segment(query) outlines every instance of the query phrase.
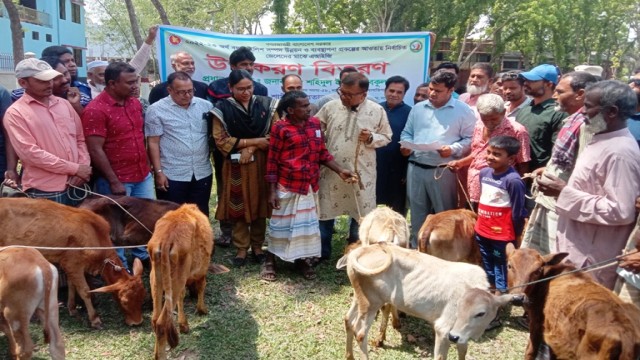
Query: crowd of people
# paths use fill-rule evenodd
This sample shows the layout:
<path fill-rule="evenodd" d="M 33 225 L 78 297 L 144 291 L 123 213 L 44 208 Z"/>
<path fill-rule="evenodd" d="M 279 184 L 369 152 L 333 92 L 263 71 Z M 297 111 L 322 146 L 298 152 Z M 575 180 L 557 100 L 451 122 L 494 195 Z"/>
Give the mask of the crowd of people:
<path fill-rule="evenodd" d="M 270 97 L 266 87 L 253 79 L 254 53 L 242 46 L 229 55 L 230 75 L 207 84 L 192 79 L 196 65 L 191 55 L 183 51 L 170 56 L 174 73 L 151 90 L 148 102 L 139 96 L 139 74 L 148 59 L 157 28 L 152 28 L 146 42 L 130 63 L 97 61 L 88 64 L 88 84 L 80 83 L 72 51 L 57 45 L 44 49 L 41 59 L 25 59 L 14 69 L 20 88 L 9 92 L 0 86 L 0 112 L 4 136 L 0 136 L 0 169 L 7 183 L 20 186 L 30 197 L 48 199 L 76 207 L 87 187 L 100 194 L 123 195 L 195 204 L 208 216 L 211 190 L 215 180 L 218 205 L 213 215 L 220 223 L 219 245 L 236 247 L 233 265 L 244 266 L 249 257 L 261 265 L 261 279 L 276 281 L 276 259 L 295 263 L 305 280 L 315 278 L 315 265 L 331 258 L 335 218 L 346 215 L 350 221 L 347 243 L 358 240 L 358 220 L 379 205 L 386 205 L 405 216 L 410 209 L 413 248 L 418 231 L 428 215 L 467 206 L 477 212 L 476 237 L 482 256 L 482 263 L 495 291 L 506 291 L 506 246 L 522 235 L 522 246 L 534 248 L 543 254 L 560 251 L 570 253 L 568 258 L 580 268 L 609 259 L 636 245 L 630 236 L 636 221 L 636 201 L 640 193 L 640 68 L 628 84 L 614 80 L 602 80 L 599 67 L 585 67 L 562 75 L 556 66 L 543 64 L 526 71 L 511 71 L 495 75 L 492 66 L 480 62 L 471 66 L 467 84 L 457 89 L 460 70 L 454 63 L 440 63 L 427 82 L 416 86 L 413 106 L 404 102 L 410 89 L 410 79 L 393 75 L 386 80 L 383 103 L 368 97 L 369 79 L 351 66 L 341 70 L 336 91 L 311 105 L 299 75 L 284 76 L 280 101 Z M 613 267 L 594 272 L 596 280 L 612 290 L 618 277 Z M 621 265 L 632 274 L 640 270 L 640 256 L 631 256 Z M 133 257 L 149 261 L 143 246 L 132 251 Z"/>

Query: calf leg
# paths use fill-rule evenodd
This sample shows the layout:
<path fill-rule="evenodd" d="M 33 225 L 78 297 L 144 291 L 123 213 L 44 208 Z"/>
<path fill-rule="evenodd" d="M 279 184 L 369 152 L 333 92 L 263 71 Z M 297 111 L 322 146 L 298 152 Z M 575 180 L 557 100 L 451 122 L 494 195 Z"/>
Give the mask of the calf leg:
<path fill-rule="evenodd" d="M 380 314 L 380 328 L 378 336 L 373 343 L 377 347 L 382 347 L 386 338 L 386 331 L 388 324 L 388 318 L 391 311 L 392 305 L 386 304 L 382 306 Z"/>
<path fill-rule="evenodd" d="M 363 322 L 362 323 L 363 328 L 357 331 L 359 337 L 358 339 L 361 351 L 362 351 L 362 359 L 368 360 L 368 343 L 367 339 L 369 330 L 375 318 L 376 312 L 377 314 L 378 309 L 374 309 L 376 310 L 371 310 L 366 314 Z"/>
<path fill-rule="evenodd" d="M 449 345 L 450 345 L 448 338 L 447 332 L 436 328 L 435 331 L 434 357 L 435 360 L 446 360 L 447 358 Z"/>
<path fill-rule="evenodd" d="M 197 298 L 198 296 L 196 308 L 198 314 L 203 315 L 207 315 L 208 311 L 204 298 L 205 294 L 206 282 L 206 276 L 202 276 L 202 278 L 195 280 L 195 287 L 197 291 Z"/>
<path fill-rule="evenodd" d="M 468 345 L 467 343 L 463 344 L 456 344 L 458 355 L 458 359 L 461 360 L 465 360 L 467 351 Z"/>
<path fill-rule="evenodd" d="M 7 321 L 8 326 L 10 330 L 8 335 L 10 346 L 12 349 L 12 354 L 16 360 L 26 360 L 31 359 L 34 346 L 29 333 L 29 328 L 30 314 L 25 311 L 18 313 L 12 313 L 9 309 L 5 308 L 4 316 Z"/>
<path fill-rule="evenodd" d="M 178 321 L 181 333 L 189 333 L 189 326 L 187 318 L 184 311 L 184 298 L 186 294 L 186 289 L 184 286 L 180 289 L 177 301 L 178 309 Z"/>
<path fill-rule="evenodd" d="M 357 315 L 357 304 L 355 298 L 344 320 L 346 335 L 347 335 L 346 342 L 346 360 L 354 360 L 353 351 L 353 347 L 354 331 L 353 329 L 354 319 Z"/>
<path fill-rule="evenodd" d="M 84 303 L 87 310 L 88 316 L 92 327 L 98 329 L 102 329 L 102 323 L 91 301 L 89 290 L 90 290 L 85 278 L 82 270 L 78 271 L 70 271 L 70 268 L 61 263 L 61 265 L 68 277 L 68 283 L 73 285 Z M 70 289 L 69 294 L 69 303 L 72 303 L 75 307 L 75 300 L 71 301 L 71 295 L 72 291 Z"/>

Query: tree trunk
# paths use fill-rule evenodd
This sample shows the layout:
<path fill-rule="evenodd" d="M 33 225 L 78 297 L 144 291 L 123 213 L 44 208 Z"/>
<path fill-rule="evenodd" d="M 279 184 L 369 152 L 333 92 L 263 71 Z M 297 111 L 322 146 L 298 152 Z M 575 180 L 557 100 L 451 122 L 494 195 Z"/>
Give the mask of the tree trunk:
<path fill-rule="evenodd" d="M 162 23 L 165 25 L 171 25 L 165 10 L 163 6 L 160 1 L 161 0 L 151 0 L 151 2 L 157 10 L 161 19 Z"/>
<path fill-rule="evenodd" d="M 126 7 L 130 22 L 131 28 L 136 44 L 137 48 L 141 48 L 143 41 L 140 30 L 137 17 L 134 6 L 132 0 L 125 0 Z"/>
<path fill-rule="evenodd" d="M 14 65 L 16 65 L 24 59 L 24 50 L 23 35 L 22 28 L 19 15 L 18 10 L 16 6 L 12 0 L 2 0 L 7 11 L 10 22 L 10 25 L 12 42 Z"/>

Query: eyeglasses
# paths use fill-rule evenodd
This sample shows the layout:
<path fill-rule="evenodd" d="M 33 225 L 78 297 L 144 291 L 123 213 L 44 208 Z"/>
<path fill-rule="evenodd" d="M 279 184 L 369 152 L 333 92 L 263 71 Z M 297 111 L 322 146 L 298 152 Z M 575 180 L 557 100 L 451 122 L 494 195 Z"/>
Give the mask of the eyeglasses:
<path fill-rule="evenodd" d="M 245 93 L 254 91 L 253 90 L 253 85 L 245 88 L 234 88 L 234 90 L 240 93 Z"/>
<path fill-rule="evenodd" d="M 194 89 L 184 90 L 174 90 L 172 89 L 174 93 L 175 93 L 180 96 L 191 95 L 195 94 L 194 93 Z"/>
<path fill-rule="evenodd" d="M 338 88 L 336 91 L 339 96 L 349 100 L 356 96 L 366 93 L 366 91 L 361 92 L 353 94 L 349 93 L 345 93 L 345 92 Z"/>
<path fill-rule="evenodd" d="M 632 84 L 636 87 L 639 87 L 640 89 L 640 79 L 633 79 L 629 80 L 628 84 Z"/>

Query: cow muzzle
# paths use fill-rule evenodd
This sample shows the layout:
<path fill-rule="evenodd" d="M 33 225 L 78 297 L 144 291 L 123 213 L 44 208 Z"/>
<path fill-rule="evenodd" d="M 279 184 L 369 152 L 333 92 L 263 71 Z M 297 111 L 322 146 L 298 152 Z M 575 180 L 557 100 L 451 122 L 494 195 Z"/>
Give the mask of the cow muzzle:
<path fill-rule="evenodd" d="M 456 343 L 459 341 L 460 337 L 456 335 L 454 335 L 450 333 L 448 334 L 448 338 L 451 342 Z"/>

